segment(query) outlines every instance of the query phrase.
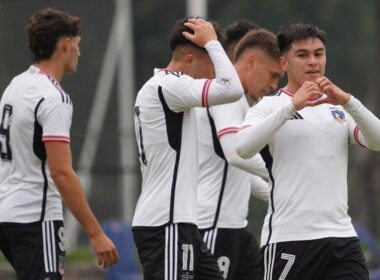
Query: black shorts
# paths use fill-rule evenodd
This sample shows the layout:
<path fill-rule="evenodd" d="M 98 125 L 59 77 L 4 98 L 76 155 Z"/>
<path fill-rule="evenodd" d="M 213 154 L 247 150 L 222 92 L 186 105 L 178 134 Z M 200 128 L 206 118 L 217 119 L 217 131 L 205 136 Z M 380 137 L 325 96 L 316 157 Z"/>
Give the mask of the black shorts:
<path fill-rule="evenodd" d="M 140 260 L 143 268 L 144 280 L 223 280 L 222 274 L 219 269 L 216 260 L 204 243 L 196 226 L 195 225 L 179 223 L 160 227 L 134 227 L 132 230 L 135 243 L 137 247 Z"/>
<path fill-rule="evenodd" d="M 203 240 L 217 259 L 220 268 L 223 274 L 224 279 L 231 280 L 262 280 L 262 271 L 260 250 L 254 235 L 248 232 L 245 228 L 237 229 L 215 228 L 217 229 L 204 230 L 200 230 Z"/>
<path fill-rule="evenodd" d="M 65 256 L 64 239 L 64 232 L 63 221 L 47 221 L 43 222 L 38 222 L 22 224 L 20 223 L 0 223 L 0 248 L 6 258 L 15 269 L 18 280 L 42 280 L 61 279 L 64 272 L 64 260 Z"/>
<path fill-rule="evenodd" d="M 328 238 L 306 241 L 301 241 L 283 242 L 270 244 L 262 248 L 264 271 L 264 280 L 275 279 L 298 280 L 368 280 L 369 276 L 364 257 L 360 247 L 359 239 L 355 237 L 349 238 Z"/>

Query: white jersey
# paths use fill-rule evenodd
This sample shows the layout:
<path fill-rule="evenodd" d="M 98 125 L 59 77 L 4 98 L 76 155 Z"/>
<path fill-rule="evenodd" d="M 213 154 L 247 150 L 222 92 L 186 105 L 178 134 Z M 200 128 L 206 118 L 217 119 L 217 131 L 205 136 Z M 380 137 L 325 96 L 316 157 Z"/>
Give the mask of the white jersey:
<path fill-rule="evenodd" d="M 72 103 L 69 97 L 53 78 L 36 67 L 32 65 L 27 71 L 15 77 L 5 91 L 0 101 L 0 116 L 1 120 L 0 131 L 0 148 L 1 152 L 0 169 L 0 222 L 26 223 L 49 220 L 63 220 L 61 197 L 51 177 L 47 162 L 46 153 L 43 142 L 50 141 L 70 142 L 70 129 L 72 117 Z"/>
<path fill-rule="evenodd" d="M 258 149 L 265 148 L 260 151 L 270 172 L 271 190 L 270 203 L 262 232 L 261 245 L 278 242 L 317 239 L 329 237 L 349 237 L 357 236 L 348 214 L 347 193 L 347 179 L 348 145 L 354 143 L 367 146 L 367 140 L 372 139 L 379 144 L 379 122 L 358 100 L 351 96 L 349 104 L 343 107 L 326 104 L 314 107 L 307 107 L 297 112 L 291 101 L 292 93 L 282 88 L 276 96 L 265 97 L 256 105 L 249 110 L 241 130 L 238 134 L 238 149 L 242 139 L 247 145 L 253 141 L 251 135 L 256 134 L 254 146 Z M 365 139 L 350 114 L 358 121 L 362 118 L 360 129 L 366 132 L 369 137 Z"/>
<path fill-rule="evenodd" d="M 235 101 L 243 95 L 243 90 L 236 72 L 221 46 L 219 42 L 213 41 L 206 44 L 206 48 L 209 53 L 214 65 L 216 74 L 216 80 L 193 79 L 185 74 L 164 69 L 155 71 L 155 75 L 146 83 L 138 93 L 135 105 L 135 128 L 138 145 L 142 176 L 142 192 L 139 198 L 133 220 L 132 227 L 150 227 L 173 223 L 188 223 L 197 224 L 197 211 L 196 190 L 198 170 L 197 143 L 197 131 L 195 113 L 192 107 L 199 107 Z"/>
<path fill-rule="evenodd" d="M 247 224 L 247 219 L 249 202 L 251 190 L 250 189 L 250 179 L 252 175 L 228 163 L 223 152 L 223 150 L 218 139 L 228 133 L 236 133 L 239 129 L 249 108 L 245 95 L 238 102 L 215 106 L 205 109 L 201 108 L 197 109 L 198 140 L 199 146 L 199 165 L 198 196 L 198 209 L 199 229 L 205 229 L 213 227 L 224 228 L 244 228 Z"/>

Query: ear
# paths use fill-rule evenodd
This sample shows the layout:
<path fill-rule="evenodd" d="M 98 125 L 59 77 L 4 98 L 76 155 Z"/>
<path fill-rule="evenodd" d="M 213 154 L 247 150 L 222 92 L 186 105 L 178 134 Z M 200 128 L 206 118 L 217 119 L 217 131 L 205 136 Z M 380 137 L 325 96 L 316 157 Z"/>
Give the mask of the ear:
<path fill-rule="evenodd" d="M 288 62 L 285 56 L 281 56 L 279 59 L 280 64 L 283 71 L 287 71 L 288 69 Z"/>
<path fill-rule="evenodd" d="M 61 50 L 64 53 L 68 52 L 70 48 L 70 38 L 68 37 L 62 37 L 58 40 L 57 45 L 57 49 Z"/>
<path fill-rule="evenodd" d="M 249 70 L 253 68 L 254 67 L 257 60 L 257 54 L 254 52 L 252 52 L 248 54 L 245 59 L 246 70 Z"/>
<path fill-rule="evenodd" d="M 186 53 L 183 59 L 183 60 L 185 64 L 185 65 L 190 66 L 194 63 L 195 58 L 194 54 L 188 53 L 187 55 Z"/>

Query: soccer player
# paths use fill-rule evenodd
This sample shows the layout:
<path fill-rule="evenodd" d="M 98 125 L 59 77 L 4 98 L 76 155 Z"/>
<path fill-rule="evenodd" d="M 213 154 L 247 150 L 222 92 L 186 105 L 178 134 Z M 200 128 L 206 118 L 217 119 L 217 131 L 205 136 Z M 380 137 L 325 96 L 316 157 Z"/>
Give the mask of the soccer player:
<path fill-rule="evenodd" d="M 356 144 L 379 152 L 380 148 L 380 120 L 375 116 L 354 97 L 341 89 L 324 76 L 326 63 L 326 33 L 314 25 L 302 23 L 295 23 L 281 27 L 277 35 L 280 49 L 282 53 L 281 63 L 283 68 L 287 73 L 288 83 L 286 87 L 279 90 L 276 96 L 265 97 L 256 105 L 250 109 L 241 129 L 237 135 L 237 151 L 243 158 L 247 158 L 261 151 L 263 157 L 269 170 L 271 187 L 270 202 L 262 233 L 261 243 L 263 247 L 264 279 L 301 279 L 305 280 L 324 279 L 368 279 L 368 273 L 358 239 L 347 211 L 347 178 L 348 144 Z"/>
<path fill-rule="evenodd" d="M 262 199 L 268 201 L 269 193 L 268 183 L 254 174 L 268 178 L 268 174 L 261 156 L 257 155 L 249 160 L 242 160 L 236 153 L 234 146 L 235 136 L 249 108 L 248 103 L 244 95 L 238 102 L 215 106 L 205 109 L 197 109 L 200 169 L 198 187 L 198 199 L 199 227 L 205 242 L 217 258 L 219 266 L 223 273 L 224 278 L 229 280 L 262 279 L 262 271 L 259 247 L 254 236 L 246 228 L 252 179 L 252 189 L 254 193 L 259 193 Z M 262 96 L 277 88 L 277 83 L 282 75 L 282 71 L 279 61 L 281 54 L 277 44 L 276 35 L 264 29 L 260 28 L 248 33 L 241 39 L 236 48 L 236 57 L 235 66 L 246 94 L 257 102 Z"/>
<path fill-rule="evenodd" d="M 142 192 L 139 198 L 133 220 L 133 234 L 146 280 L 167 279 L 173 280 L 188 279 L 223 279 L 215 259 L 203 242 L 197 227 L 197 200 L 196 195 L 198 166 L 197 147 L 197 131 L 194 107 L 204 107 L 236 101 L 243 96 L 243 89 L 236 72 L 217 38 L 217 34 L 212 24 L 202 19 L 185 19 L 177 22 L 170 35 L 170 45 L 172 52 L 172 59 L 166 69 L 156 69 L 153 77 L 149 79 L 138 93 L 135 105 L 135 125 L 143 180 Z"/>
<path fill-rule="evenodd" d="M 34 63 L 28 70 L 15 77 L 3 93 L 0 104 L 0 249 L 16 271 L 17 279 L 61 279 L 64 272 L 64 258 L 65 252 L 62 199 L 83 227 L 97 256 L 99 266 L 108 267 L 117 262 L 118 256 L 115 246 L 104 233 L 86 201 L 81 185 L 73 169 L 70 147 L 70 130 L 73 106 L 69 95 L 65 92 L 60 83 L 63 76 L 76 71 L 80 49 L 80 40 L 79 31 L 82 19 L 57 10 L 48 8 L 35 13 L 30 19 L 27 29 L 29 45 L 33 55 Z"/>

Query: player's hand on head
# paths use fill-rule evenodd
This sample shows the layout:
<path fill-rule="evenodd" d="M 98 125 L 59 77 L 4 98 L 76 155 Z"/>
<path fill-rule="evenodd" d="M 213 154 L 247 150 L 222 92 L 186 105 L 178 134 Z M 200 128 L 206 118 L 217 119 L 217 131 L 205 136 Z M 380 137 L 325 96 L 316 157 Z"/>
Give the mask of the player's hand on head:
<path fill-rule="evenodd" d="M 342 105 L 346 104 L 349 100 L 350 96 L 349 94 L 345 92 L 333 83 L 326 77 L 325 76 L 317 79 L 316 82 L 321 90 L 326 96 L 326 102 L 335 105 Z"/>
<path fill-rule="evenodd" d="M 183 36 L 190 41 L 199 46 L 203 48 L 207 42 L 214 40 L 217 40 L 217 36 L 214 28 L 212 24 L 212 23 L 209 22 L 203 19 L 197 18 L 190 18 L 192 19 L 188 19 L 188 21 L 184 23 L 185 26 L 193 30 L 195 34 L 192 34 L 188 32 L 183 32 Z"/>
<path fill-rule="evenodd" d="M 305 81 L 302 85 L 297 91 L 292 98 L 292 101 L 294 106 L 296 110 L 300 110 L 304 108 L 305 107 L 311 106 L 315 106 L 320 104 L 325 103 L 325 98 L 317 83 L 310 81 Z"/>
<path fill-rule="evenodd" d="M 117 249 L 116 248 L 112 241 L 103 233 L 105 232 L 101 232 L 95 236 L 90 237 L 90 240 L 93 248 L 96 254 L 97 258 L 98 265 L 102 267 L 103 268 L 107 268 L 117 263 L 119 258 Z"/>

